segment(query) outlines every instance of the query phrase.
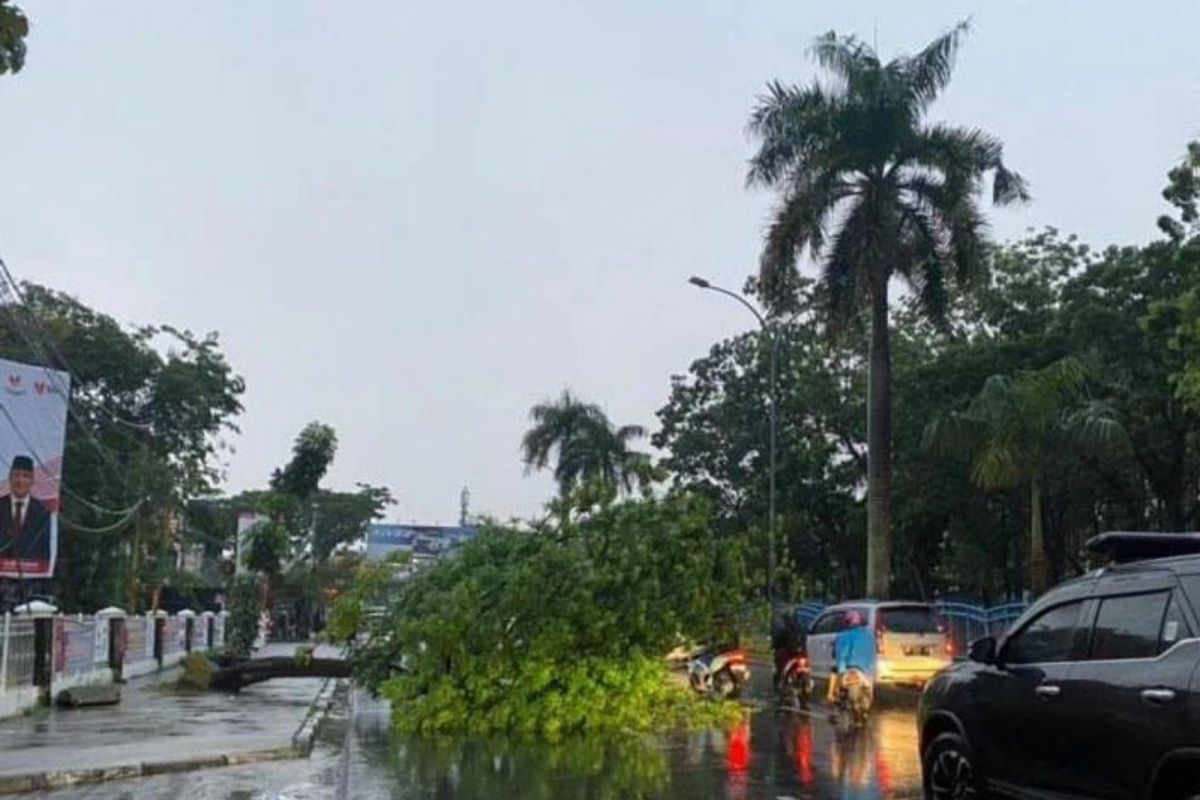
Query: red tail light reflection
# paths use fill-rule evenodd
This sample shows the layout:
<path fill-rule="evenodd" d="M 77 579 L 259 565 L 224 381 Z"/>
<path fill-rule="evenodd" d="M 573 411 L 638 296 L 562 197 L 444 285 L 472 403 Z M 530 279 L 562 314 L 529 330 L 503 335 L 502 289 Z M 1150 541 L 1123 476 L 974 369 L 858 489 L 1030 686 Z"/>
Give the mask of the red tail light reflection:
<path fill-rule="evenodd" d="M 748 721 L 744 721 L 732 730 L 729 737 L 726 755 L 727 770 L 734 775 L 740 775 L 747 772 L 750 761 L 750 726 Z"/>
<path fill-rule="evenodd" d="M 796 727 L 794 741 L 794 758 L 798 777 L 802 787 L 811 787 L 815 781 L 815 776 L 813 766 L 813 745 L 812 730 L 809 724 L 801 724 Z"/>

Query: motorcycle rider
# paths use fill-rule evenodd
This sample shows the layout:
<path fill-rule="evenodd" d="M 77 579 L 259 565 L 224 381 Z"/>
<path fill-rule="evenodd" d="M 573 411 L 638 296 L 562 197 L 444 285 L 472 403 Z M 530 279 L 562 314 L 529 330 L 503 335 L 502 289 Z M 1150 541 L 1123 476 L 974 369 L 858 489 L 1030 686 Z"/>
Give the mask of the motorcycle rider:
<path fill-rule="evenodd" d="M 794 655 L 805 651 L 805 639 L 804 632 L 794 614 L 784 610 L 777 615 L 772 632 L 772 645 L 774 657 L 774 687 L 779 690 L 781 683 L 783 670 Z"/>
<path fill-rule="evenodd" d="M 874 638 L 866 626 L 866 618 L 859 610 L 851 609 L 845 613 L 845 628 L 837 635 L 834 645 L 835 665 L 829 681 L 827 701 L 830 705 L 836 705 L 839 695 L 842 677 L 848 669 L 856 668 L 868 675 L 873 667 L 875 655 L 875 643 Z"/>

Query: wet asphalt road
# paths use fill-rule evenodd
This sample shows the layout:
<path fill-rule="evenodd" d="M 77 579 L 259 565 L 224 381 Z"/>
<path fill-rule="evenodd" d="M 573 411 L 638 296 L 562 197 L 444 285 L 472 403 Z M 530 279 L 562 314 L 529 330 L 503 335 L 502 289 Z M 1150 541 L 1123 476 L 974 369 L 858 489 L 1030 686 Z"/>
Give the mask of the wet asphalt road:
<path fill-rule="evenodd" d="M 612 742 L 571 742 L 554 745 L 523 746 L 501 741 L 395 738 L 388 733 L 388 709 L 355 692 L 352 711 L 346 708 L 323 728 L 311 759 L 210 770 L 33 795 L 48 800 L 214 800 L 384 798 L 415 800 L 511 798 L 515 800 L 622 798 L 757 800 L 764 798 L 840 798 L 844 800 L 881 800 L 920 797 L 920 778 L 914 717 L 915 695 L 890 696 L 874 714 L 867 729 L 851 732 L 830 723 L 822 710 L 809 714 L 780 709 L 766 700 L 759 667 L 749 704 L 754 710 L 747 722 L 731 730 Z"/>

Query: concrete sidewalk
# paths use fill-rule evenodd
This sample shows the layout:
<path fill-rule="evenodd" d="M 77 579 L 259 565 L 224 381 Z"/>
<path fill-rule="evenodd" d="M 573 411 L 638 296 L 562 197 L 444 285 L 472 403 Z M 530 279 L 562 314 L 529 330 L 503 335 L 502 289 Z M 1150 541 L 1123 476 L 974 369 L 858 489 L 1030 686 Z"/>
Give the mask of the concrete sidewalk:
<path fill-rule="evenodd" d="M 123 686 L 120 705 L 81 709 L 53 709 L 44 714 L 0 722 L 0 793 L 15 792 L 277 758 L 304 754 L 311 728 L 310 713 L 319 694 L 324 698 L 332 684 L 325 679 L 283 679 L 250 686 L 238 694 L 208 693 L 181 695 L 165 691 L 174 681 L 177 671 L 134 680 Z M 295 645 L 272 645 L 255 654 L 262 657 L 291 654 Z"/>

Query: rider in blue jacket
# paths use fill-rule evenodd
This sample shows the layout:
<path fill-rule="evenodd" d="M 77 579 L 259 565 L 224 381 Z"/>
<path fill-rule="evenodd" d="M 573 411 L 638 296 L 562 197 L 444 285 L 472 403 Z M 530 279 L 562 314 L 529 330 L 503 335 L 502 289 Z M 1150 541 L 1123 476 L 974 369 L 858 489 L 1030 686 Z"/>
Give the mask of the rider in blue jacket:
<path fill-rule="evenodd" d="M 840 688 L 841 678 L 848 669 L 856 668 L 870 675 L 876 654 L 876 645 L 874 637 L 866 625 L 866 618 L 861 612 L 852 609 L 846 613 L 846 628 L 839 633 L 834 644 L 835 666 L 830 678 L 827 699 L 830 704 L 836 704 Z"/>

